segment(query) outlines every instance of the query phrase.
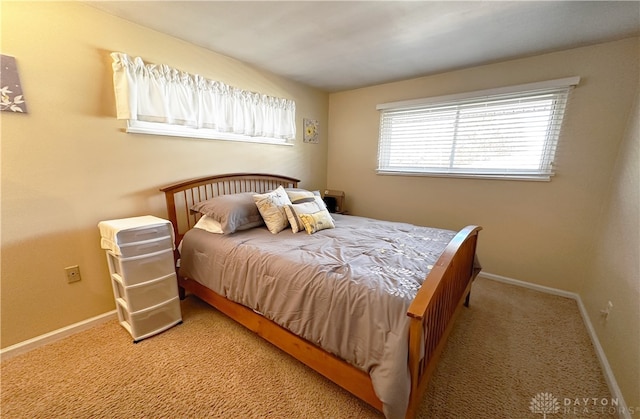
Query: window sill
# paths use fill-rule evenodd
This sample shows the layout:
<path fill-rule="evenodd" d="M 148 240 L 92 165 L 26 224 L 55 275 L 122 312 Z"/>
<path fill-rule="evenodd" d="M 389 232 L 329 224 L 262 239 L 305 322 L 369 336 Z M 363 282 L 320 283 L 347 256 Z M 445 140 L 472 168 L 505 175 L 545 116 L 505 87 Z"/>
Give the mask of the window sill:
<path fill-rule="evenodd" d="M 292 146 L 294 142 L 282 139 L 262 137 L 254 137 L 238 134 L 219 132 L 211 129 L 201 128 L 198 129 L 179 125 L 175 125 L 134 120 L 127 120 L 127 125 L 126 132 L 136 134 L 144 134 L 168 136 L 203 139 L 245 142 Z"/>
<path fill-rule="evenodd" d="M 553 174 L 538 175 L 526 174 L 494 174 L 472 173 L 451 173 L 429 172 L 392 171 L 388 170 L 376 170 L 376 174 L 380 175 L 401 176 L 424 177 L 441 177 L 454 178 L 473 179 L 496 180 L 536 181 L 537 182 L 550 182 Z"/>

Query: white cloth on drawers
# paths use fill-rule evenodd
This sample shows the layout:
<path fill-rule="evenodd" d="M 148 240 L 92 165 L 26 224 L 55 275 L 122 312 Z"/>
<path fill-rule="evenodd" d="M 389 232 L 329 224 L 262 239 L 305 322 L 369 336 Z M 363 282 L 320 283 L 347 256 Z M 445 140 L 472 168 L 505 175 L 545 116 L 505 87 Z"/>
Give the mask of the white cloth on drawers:
<path fill-rule="evenodd" d="M 112 251 L 115 255 L 122 255 L 118 240 L 118 234 L 122 231 L 147 227 L 152 227 L 156 225 L 160 225 L 169 224 L 169 230 L 171 233 L 171 240 L 173 247 L 175 242 L 174 232 L 170 221 L 150 215 L 144 216 L 104 221 L 100 222 L 98 225 L 101 236 L 101 248 Z"/>

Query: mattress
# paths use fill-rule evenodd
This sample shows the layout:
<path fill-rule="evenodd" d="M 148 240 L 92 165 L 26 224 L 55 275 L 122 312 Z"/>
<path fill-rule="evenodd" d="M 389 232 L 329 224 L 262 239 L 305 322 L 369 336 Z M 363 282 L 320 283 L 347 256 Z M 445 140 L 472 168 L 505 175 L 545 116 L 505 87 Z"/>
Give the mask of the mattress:
<path fill-rule="evenodd" d="M 290 229 L 274 234 L 261 227 L 226 235 L 210 233 L 199 229 L 192 229 L 186 233 L 181 244 L 181 275 L 197 281 L 220 295 L 254 310 L 292 332 L 368 373 L 371 377 L 374 389 L 383 404 L 385 414 L 388 418 L 403 417 L 408 404 L 410 389 L 410 377 L 407 365 L 409 317 L 405 313 L 429 272 L 456 232 L 401 223 L 334 214 L 336 228 L 319 231 L 311 235 L 301 232 L 294 234 Z"/>

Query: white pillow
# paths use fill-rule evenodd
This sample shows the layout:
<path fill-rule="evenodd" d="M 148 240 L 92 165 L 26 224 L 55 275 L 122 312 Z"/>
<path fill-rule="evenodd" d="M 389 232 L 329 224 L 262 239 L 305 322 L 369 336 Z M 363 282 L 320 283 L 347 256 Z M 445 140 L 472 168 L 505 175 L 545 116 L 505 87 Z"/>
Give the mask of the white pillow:
<path fill-rule="evenodd" d="M 311 200 L 315 200 L 319 204 L 322 209 L 327 209 L 326 205 L 324 201 L 321 196 L 320 192 L 316 190 L 312 192 L 304 189 L 296 188 L 289 188 L 285 189 L 290 200 L 293 204 L 311 201 Z"/>
<path fill-rule="evenodd" d="M 291 204 L 291 202 L 285 190 L 282 186 L 280 186 L 273 191 L 263 194 L 257 194 L 253 196 L 254 200 L 263 219 L 268 229 L 271 233 L 276 234 L 288 227 L 289 223 L 284 207 Z"/>
<path fill-rule="evenodd" d="M 204 214 L 193 227 L 196 228 L 202 229 L 212 233 L 219 234 L 224 234 L 221 223 L 210 217 Z"/>
<path fill-rule="evenodd" d="M 304 224 L 298 215 L 303 214 L 314 213 L 325 209 L 322 207 L 314 200 L 312 200 L 308 202 L 299 203 L 295 203 L 285 206 L 285 211 L 293 233 L 297 233 L 299 231 L 305 230 Z"/>

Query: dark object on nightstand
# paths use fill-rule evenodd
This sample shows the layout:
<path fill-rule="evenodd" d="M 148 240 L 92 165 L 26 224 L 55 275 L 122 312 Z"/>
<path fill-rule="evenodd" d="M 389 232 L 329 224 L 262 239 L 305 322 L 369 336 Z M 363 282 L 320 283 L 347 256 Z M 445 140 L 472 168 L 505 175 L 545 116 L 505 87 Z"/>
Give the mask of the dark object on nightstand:
<path fill-rule="evenodd" d="M 344 199 L 345 195 L 343 191 L 331 190 L 325 190 L 323 199 L 326 205 L 329 212 L 334 213 L 345 213 L 344 203 Z"/>
<path fill-rule="evenodd" d="M 338 207 L 336 198 L 330 196 L 326 196 L 324 199 L 325 204 L 327 208 L 330 213 L 336 213 L 336 208 Z"/>

